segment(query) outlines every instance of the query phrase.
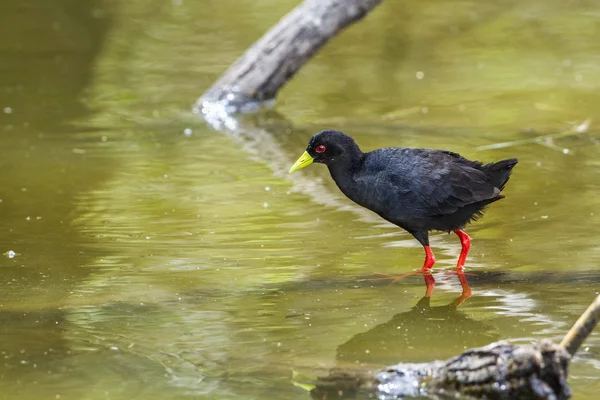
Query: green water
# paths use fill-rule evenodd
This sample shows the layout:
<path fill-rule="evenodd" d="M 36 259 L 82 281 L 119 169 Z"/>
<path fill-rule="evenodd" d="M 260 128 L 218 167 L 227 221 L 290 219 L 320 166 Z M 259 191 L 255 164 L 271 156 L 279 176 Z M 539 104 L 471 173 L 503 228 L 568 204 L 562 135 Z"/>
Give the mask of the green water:
<path fill-rule="evenodd" d="M 0 7 L 0 244 L 0 253 L 16 252 L 0 256 L 0 399 L 180 399 L 184 398 L 307 399 L 307 393 L 291 384 L 292 371 L 360 363 L 381 366 L 397 362 L 443 359 L 502 338 L 525 344 L 541 337 L 559 340 L 599 291 L 600 163 L 596 118 L 600 102 L 600 10 L 594 2 L 533 1 L 385 2 L 367 18 L 336 38 L 281 91 L 276 109 L 287 120 L 272 120 L 254 136 L 216 132 L 190 112 L 191 104 L 247 47 L 298 2 L 285 0 L 235 1 L 78 1 L 5 0 Z M 310 136 L 326 127 L 347 131 L 365 150 L 386 146 L 443 147 L 486 162 L 516 156 L 520 160 L 501 202 L 493 204 L 485 218 L 468 228 L 473 240 L 467 271 L 472 294 L 457 310 L 447 306 L 462 293 L 453 270 L 461 246 L 454 235 L 434 234 L 431 244 L 438 260 L 430 313 L 411 311 L 426 292 L 422 276 L 410 276 L 390 286 L 375 275 L 409 273 L 421 267 L 424 253 L 413 238 L 354 205 L 340 194 L 323 166 L 316 165 L 290 176 L 286 172 L 303 150 Z M 594 333 L 571 364 L 569 381 L 577 399 L 595 399 L 600 388 L 600 336 Z M 480 151 L 476 147 L 568 131 L 590 118 L 587 131 L 551 141 Z"/>

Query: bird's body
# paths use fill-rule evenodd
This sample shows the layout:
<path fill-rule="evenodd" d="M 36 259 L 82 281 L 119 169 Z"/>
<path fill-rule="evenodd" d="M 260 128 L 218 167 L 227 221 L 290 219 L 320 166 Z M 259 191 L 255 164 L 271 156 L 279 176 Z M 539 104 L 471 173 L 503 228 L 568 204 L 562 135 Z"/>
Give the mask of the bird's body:
<path fill-rule="evenodd" d="M 363 153 L 351 137 L 337 131 L 323 131 L 311 139 L 305 153 L 292 168 L 291 172 L 314 161 L 326 164 L 334 181 L 346 196 L 358 204 L 376 213 L 388 221 L 408 231 L 424 246 L 426 253 L 424 269 L 430 269 L 435 260 L 429 248 L 428 232 L 432 230 L 454 231 L 459 235 L 463 248 L 457 267 L 462 268 L 471 240 L 461 229 L 471 221 L 481 216 L 487 205 L 504 197 L 500 193 L 508 180 L 512 169 L 518 161 L 513 159 L 487 164 L 469 160 L 455 153 L 441 150 L 414 148 L 385 148 Z M 303 158 L 313 158 L 299 166 Z"/>
<path fill-rule="evenodd" d="M 385 148 L 363 154 L 358 168 L 350 172 L 330 167 L 330 173 L 341 191 L 354 202 L 373 211 L 385 219 L 410 232 L 425 230 L 449 231 L 462 228 L 472 219 L 477 217 L 485 205 L 504 197 L 499 193 L 506 179 L 502 173 L 494 174 L 493 168 L 495 164 L 484 166 L 479 163 L 469 161 L 454 153 L 428 149 L 400 148 Z"/>

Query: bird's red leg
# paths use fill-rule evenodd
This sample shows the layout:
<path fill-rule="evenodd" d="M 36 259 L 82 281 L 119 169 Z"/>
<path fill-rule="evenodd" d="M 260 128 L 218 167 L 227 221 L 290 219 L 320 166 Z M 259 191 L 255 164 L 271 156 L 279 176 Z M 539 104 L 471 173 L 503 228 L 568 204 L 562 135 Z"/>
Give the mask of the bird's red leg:
<path fill-rule="evenodd" d="M 430 248 L 430 246 L 426 245 L 428 246 L 424 246 L 424 248 L 426 255 L 424 262 L 424 264 L 421 271 L 424 272 L 429 272 L 432 268 L 435 262 L 435 258 L 433 253 Z"/>
<path fill-rule="evenodd" d="M 462 270 L 464 266 L 470 247 L 470 238 L 468 234 L 463 231 L 458 229 L 454 231 L 458 236 L 461 242 L 462 248 L 457 264 L 457 270 Z"/>

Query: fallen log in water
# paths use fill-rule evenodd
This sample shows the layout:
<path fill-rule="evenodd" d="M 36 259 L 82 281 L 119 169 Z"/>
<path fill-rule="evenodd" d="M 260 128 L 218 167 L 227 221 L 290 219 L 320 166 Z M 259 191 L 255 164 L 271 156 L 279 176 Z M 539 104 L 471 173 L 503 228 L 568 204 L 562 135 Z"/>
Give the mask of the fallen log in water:
<path fill-rule="evenodd" d="M 305 0 L 283 18 L 237 60 L 197 101 L 194 110 L 201 113 L 210 120 L 216 118 L 239 112 L 255 111 L 266 101 L 274 99 L 281 87 L 334 36 L 348 26 L 362 18 L 383 0 Z"/>
<path fill-rule="evenodd" d="M 379 371 L 368 372 L 339 369 L 331 370 L 328 376 L 316 380 L 310 392 L 312 397 L 318 399 L 346 398 L 355 397 L 359 394 L 374 395 L 381 399 L 393 399 L 406 397 L 427 396 L 434 398 L 454 398 L 461 395 L 470 398 L 503 399 L 541 399 L 554 400 L 569 399 L 571 393 L 567 380 L 570 359 L 597 324 L 600 317 L 600 296 L 598 296 L 579 319 L 560 344 L 555 344 L 548 340 L 543 340 L 533 345 L 513 345 L 506 342 L 497 342 L 484 347 L 469 350 L 449 360 L 415 364 L 397 364 Z"/>

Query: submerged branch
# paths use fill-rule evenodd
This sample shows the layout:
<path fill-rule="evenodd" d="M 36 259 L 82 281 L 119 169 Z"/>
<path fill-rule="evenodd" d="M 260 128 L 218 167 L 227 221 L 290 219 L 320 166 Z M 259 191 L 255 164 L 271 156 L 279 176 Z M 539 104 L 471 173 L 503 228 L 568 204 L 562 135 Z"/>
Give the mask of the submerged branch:
<path fill-rule="evenodd" d="M 534 143 L 542 145 L 564 152 L 567 150 L 553 144 L 551 140 L 555 139 L 577 135 L 585 132 L 588 130 L 591 120 L 587 119 L 582 123 L 574 126 L 569 130 L 553 134 L 539 136 L 532 138 L 513 141 L 497 143 L 489 145 L 480 146 L 475 149 L 477 151 L 497 149 L 511 147 L 524 144 L 530 144 Z"/>
<path fill-rule="evenodd" d="M 197 101 L 194 110 L 206 115 L 214 112 L 215 107 L 221 108 L 220 112 L 228 114 L 255 110 L 267 101 L 274 99 L 281 87 L 334 36 L 346 27 L 359 20 L 383 0 L 304 0 L 301 4 L 283 18 L 237 60 Z"/>
<path fill-rule="evenodd" d="M 570 355 L 574 355 L 583 342 L 591 333 L 600 320 L 600 295 L 595 300 L 586 310 L 562 340 L 560 345 L 568 351 Z"/>

